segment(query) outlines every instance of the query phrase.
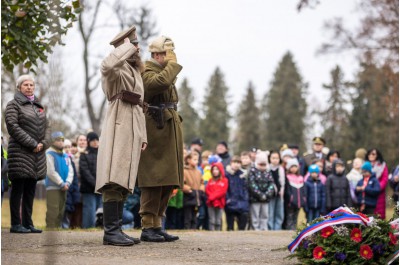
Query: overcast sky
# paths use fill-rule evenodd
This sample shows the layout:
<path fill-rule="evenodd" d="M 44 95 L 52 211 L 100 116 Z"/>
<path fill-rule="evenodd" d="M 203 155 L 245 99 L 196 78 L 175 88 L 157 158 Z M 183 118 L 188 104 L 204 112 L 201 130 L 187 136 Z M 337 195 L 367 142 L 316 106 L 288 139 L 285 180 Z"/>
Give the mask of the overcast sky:
<path fill-rule="evenodd" d="M 215 68 L 219 66 L 225 77 L 225 81 L 228 87 L 231 102 L 230 111 L 235 112 L 246 91 L 249 81 L 253 83 L 258 100 L 268 91 L 275 70 L 280 60 L 287 51 L 291 52 L 304 81 L 309 84 L 307 99 L 308 103 L 317 100 L 325 101 L 327 94 L 322 88 L 322 84 L 330 82 L 330 71 L 338 64 L 343 68 L 346 78 L 352 79 L 358 66 L 355 57 L 348 53 L 340 55 L 324 55 L 316 56 L 316 52 L 321 43 L 329 39 L 329 33 L 324 31 L 323 26 L 324 22 L 335 17 L 343 17 L 346 24 L 354 27 L 357 23 L 359 14 L 355 11 L 355 0 L 324 0 L 314 9 L 305 8 L 299 13 L 296 8 L 298 0 L 281 0 L 277 1 L 267 0 L 194 0 L 189 1 L 179 0 L 152 0 L 148 1 L 135 1 L 135 7 L 142 3 L 147 3 L 153 10 L 159 33 L 171 37 L 175 43 L 177 58 L 183 69 L 178 78 L 178 87 L 184 77 L 188 78 L 189 84 L 193 89 L 196 98 L 195 107 L 199 108 L 204 96 L 204 91 Z M 80 66 L 68 60 L 79 60 L 80 54 L 78 36 L 76 30 L 68 33 L 66 40 L 67 45 L 63 52 L 67 55 L 68 59 L 66 66 L 69 72 L 80 71 Z M 100 54 L 106 55 L 113 49 L 107 44 L 118 31 L 114 29 L 109 32 L 103 30 L 95 44 Z M 147 48 L 143 47 L 142 52 L 147 52 Z M 106 20 L 107 16 L 103 15 L 102 19 Z M 320 130 L 316 128 L 315 134 Z"/>

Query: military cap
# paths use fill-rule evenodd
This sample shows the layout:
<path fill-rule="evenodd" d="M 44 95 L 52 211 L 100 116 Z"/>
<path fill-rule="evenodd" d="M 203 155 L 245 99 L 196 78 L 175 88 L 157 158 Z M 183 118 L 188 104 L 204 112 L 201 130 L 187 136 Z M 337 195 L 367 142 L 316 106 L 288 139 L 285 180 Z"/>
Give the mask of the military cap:
<path fill-rule="evenodd" d="M 199 138 L 196 138 L 192 140 L 191 144 L 193 145 L 193 144 L 202 146 L 203 144 L 203 140 Z"/>
<path fill-rule="evenodd" d="M 125 30 L 116 35 L 110 43 L 110 45 L 112 45 L 116 47 L 120 46 L 123 42 L 125 38 L 129 38 L 131 41 L 132 42 L 137 41 L 136 32 L 136 27 L 134 26 L 131 27 Z"/>
<path fill-rule="evenodd" d="M 149 46 L 148 50 L 152 53 L 158 53 L 165 52 L 168 50 L 174 50 L 175 48 L 174 43 L 171 38 L 170 38 L 166 36 L 159 36 L 161 37 L 157 37 Z"/>
<path fill-rule="evenodd" d="M 289 143 L 288 148 L 293 149 L 299 149 L 299 145 L 297 144 L 290 144 Z"/>
<path fill-rule="evenodd" d="M 321 137 L 314 137 L 312 140 L 314 144 L 321 144 L 325 145 L 326 143 L 326 141 Z"/>

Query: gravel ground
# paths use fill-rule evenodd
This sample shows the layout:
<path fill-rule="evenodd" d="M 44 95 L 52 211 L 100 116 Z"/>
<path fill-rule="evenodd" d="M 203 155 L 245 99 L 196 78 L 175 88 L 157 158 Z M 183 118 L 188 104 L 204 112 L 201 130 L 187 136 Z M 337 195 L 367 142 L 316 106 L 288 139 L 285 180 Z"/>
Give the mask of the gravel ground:
<path fill-rule="evenodd" d="M 171 233 L 180 236 L 180 240 L 169 243 L 149 243 L 145 242 L 129 247 L 102 246 L 102 231 L 46 231 L 41 234 L 10 234 L 8 229 L 3 229 L 1 239 L 1 264 L 21 265 L 26 264 L 66 265 L 81 264 L 138 264 L 142 265 L 177 264 L 271 264 L 296 264 L 296 260 L 289 260 L 284 258 L 290 254 L 286 247 L 292 240 L 293 232 L 285 231 L 267 231 L 263 232 L 249 231 L 221 232 L 195 231 L 171 231 Z M 130 230 L 126 234 L 137 237 L 141 236 L 139 230 Z"/>

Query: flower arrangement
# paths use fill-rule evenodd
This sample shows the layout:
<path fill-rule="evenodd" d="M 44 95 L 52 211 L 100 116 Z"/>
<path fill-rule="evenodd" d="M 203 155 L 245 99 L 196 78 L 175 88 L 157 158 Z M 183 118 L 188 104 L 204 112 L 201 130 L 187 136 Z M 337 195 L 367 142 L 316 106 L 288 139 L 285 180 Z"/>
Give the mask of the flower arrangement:
<path fill-rule="evenodd" d="M 297 258 L 301 264 L 350 264 L 354 265 L 363 264 L 390 264 L 390 260 L 392 260 L 399 248 L 398 241 L 398 219 L 391 222 L 366 216 L 360 213 L 355 213 L 347 207 L 341 207 L 325 216 L 314 219 L 311 223 L 298 228 L 295 240 L 289 246 L 289 250 L 293 253 L 287 258 Z"/>

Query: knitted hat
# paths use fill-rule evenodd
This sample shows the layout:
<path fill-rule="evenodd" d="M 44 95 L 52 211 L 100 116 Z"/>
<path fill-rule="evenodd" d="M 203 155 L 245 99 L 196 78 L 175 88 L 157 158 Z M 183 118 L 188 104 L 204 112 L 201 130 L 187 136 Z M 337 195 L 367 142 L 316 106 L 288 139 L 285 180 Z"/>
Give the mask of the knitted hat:
<path fill-rule="evenodd" d="M 64 142 L 64 146 L 68 146 L 71 147 L 72 146 L 72 142 L 68 139 L 65 139 Z"/>
<path fill-rule="evenodd" d="M 117 47 L 123 44 L 125 38 L 130 38 L 128 39 L 132 42 L 136 42 L 137 43 L 136 31 L 136 27 L 134 26 L 131 27 L 125 30 L 116 35 L 110 43 L 110 45 L 112 45 L 115 47 Z"/>
<path fill-rule="evenodd" d="M 256 154 L 256 156 L 255 161 L 256 165 L 263 164 L 268 164 L 268 157 L 269 153 L 268 151 L 264 151 L 258 150 Z"/>
<path fill-rule="evenodd" d="M 320 172 L 319 166 L 314 164 L 313 164 L 309 166 L 308 170 L 311 175 L 311 173 L 315 173 L 319 174 Z"/>
<path fill-rule="evenodd" d="M 294 156 L 294 154 L 292 150 L 290 149 L 286 149 L 282 151 L 281 152 L 281 156 L 282 158 L 286 156 L 289 156 L 293 158 Z"/>
<path fill-rule="evenodd" d="M 89 132 L 86 137 L 87 137 L 87 139 L 88 145 L 91 141 L 95 140 L 99 140 L 99 139 L 98 135 L 94 132 Z"/>
<path fill-rule="evenodd" d="M 17 78 L 16 85 L 18 89 L 19 89 L 22 83 L 28 80 L 31 81 L 35 82 L 33 77 L 30 75 L 25 74 L 27 75 L 22 75 Z"/>
<path fill-rule="evenodd" d="M 51 139 L 53 142 L 59 139 L 60 139 L 64 140 L 64 136 L 62 132 L 60 131 L 55 131 L 57 132 L 53 132 L 51 135 Z"/>
<path fill-rule="evenodd" d="M 299 167 L 299 163 L 297 159 L 296 158 L 292 158 L 288 160 L 286 165 L 286 169 L 289 170 L 292 166 L 296 166 Z"/>
<path fill-rule="evenodd" d="M 152 53 L 154 52 L 158 53 L 165 52 L 168 50 L 175 50 L 174 43 L 171 38 L 170 38 L 166 36 L 161 36 L 153 40 L 153 41 L 149 46 L 148 50 Z"/>
<path fill-rule="evenodd" d="M 367 171 L 372 174 L 372 166 L 370 162 L 369 161 L 365 161 L 361 168 L 361 169 Z"/>

